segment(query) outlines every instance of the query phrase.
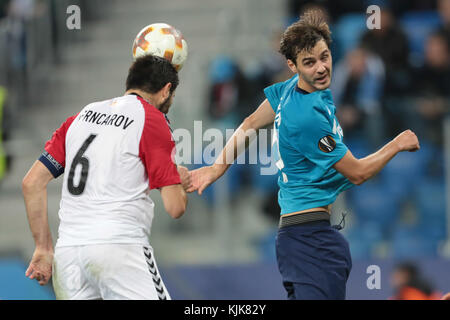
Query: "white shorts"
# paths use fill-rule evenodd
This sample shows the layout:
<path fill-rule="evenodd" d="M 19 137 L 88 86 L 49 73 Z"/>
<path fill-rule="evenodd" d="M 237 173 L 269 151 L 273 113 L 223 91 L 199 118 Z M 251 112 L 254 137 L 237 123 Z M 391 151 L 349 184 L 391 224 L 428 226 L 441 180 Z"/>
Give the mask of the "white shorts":
<path fill-rule="evenodd" d="M 97 245 L 74 246 L 68 247 L 57 247 L 55 250 L 53 268 L 53 285 L 55 293 L 57 299 L 74 300 L 114 299 L 151 300 L 170 300 L 170 297 L 162 280 L 153 255 L 153 249 L 149 246 L 131 244 L 101 244 Z"/>

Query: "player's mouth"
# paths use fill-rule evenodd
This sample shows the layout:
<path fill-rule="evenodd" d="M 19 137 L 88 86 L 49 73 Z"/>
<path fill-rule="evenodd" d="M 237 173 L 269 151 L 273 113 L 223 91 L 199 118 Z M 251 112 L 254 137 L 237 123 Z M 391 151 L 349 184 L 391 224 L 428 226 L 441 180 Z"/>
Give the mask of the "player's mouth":
<path fill-rule="evenodd" d="M 315 81 L 321 84 L 325 84 L 327 82 L 328 78 L 328 74 L 324 74 L 323 76 L 315 79 Z"/>

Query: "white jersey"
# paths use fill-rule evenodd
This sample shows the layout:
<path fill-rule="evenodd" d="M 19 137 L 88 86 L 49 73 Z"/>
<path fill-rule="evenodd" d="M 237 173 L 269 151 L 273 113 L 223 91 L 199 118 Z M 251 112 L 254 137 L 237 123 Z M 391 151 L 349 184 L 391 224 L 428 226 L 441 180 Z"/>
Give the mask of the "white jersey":
<path fill-rule="evenodd" d="M 56 177 L 65 171 L 59 214 L 60 222 L 57 246 L 71 246 L 108 243 L 135 244 L 147 245 L 153 217 L 154 204 L 148 194 L 150 189 L 159 188 L 180 183 L 180 178 L 174 162 L 175 146 L 167 119 L 164 114 L 137 95 L 128 95 L 108 100 L 89 104 L 78 114 L 67 119 L 46 144 L 45 151 L 39 159 Z"/>

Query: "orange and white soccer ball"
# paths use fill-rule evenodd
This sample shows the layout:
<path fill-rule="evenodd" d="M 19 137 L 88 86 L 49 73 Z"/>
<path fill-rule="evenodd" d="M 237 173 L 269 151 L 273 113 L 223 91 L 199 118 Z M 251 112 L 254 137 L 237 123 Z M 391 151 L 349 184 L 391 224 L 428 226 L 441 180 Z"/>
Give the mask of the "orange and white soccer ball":
<path fill-rule="evenodd" d="M 150 54 L 165 58 L 173 64 L 177 71 L 181 69 L 187 58 L 188 54 L 188 46 L 180 31 L 165 23 L 155 23 L 147 26 L 140 31 L 137 35 L 134 42 L 132 52 L 134 60 L 145 55 Z"/>

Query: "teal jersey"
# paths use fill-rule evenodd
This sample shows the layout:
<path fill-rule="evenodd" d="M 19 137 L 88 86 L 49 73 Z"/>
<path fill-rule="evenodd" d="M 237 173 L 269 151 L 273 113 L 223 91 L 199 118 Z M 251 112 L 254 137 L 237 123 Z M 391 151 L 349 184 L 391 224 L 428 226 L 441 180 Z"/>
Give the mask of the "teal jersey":
<path fill-rule="evenodd" d="M 264 93 L 275 112 L 274 131 L 272 145 L 272 155 L 279 170 L 278 184 L 280 188 L 278 195 L 278 199 L 281 209 L 281 215 L 285 214 L 328 205 L 334 202 L 339 194 L 353 186 L 349 180 L 333 168 L 334 164 L 344 157 L 348 149 L 343 142 L 343 132 L 335 115 L 336 109 L 329 89 L 308 93 L 298 88 L 298 74 L 287 81 L 275 84 L 264 89 Z"/>

